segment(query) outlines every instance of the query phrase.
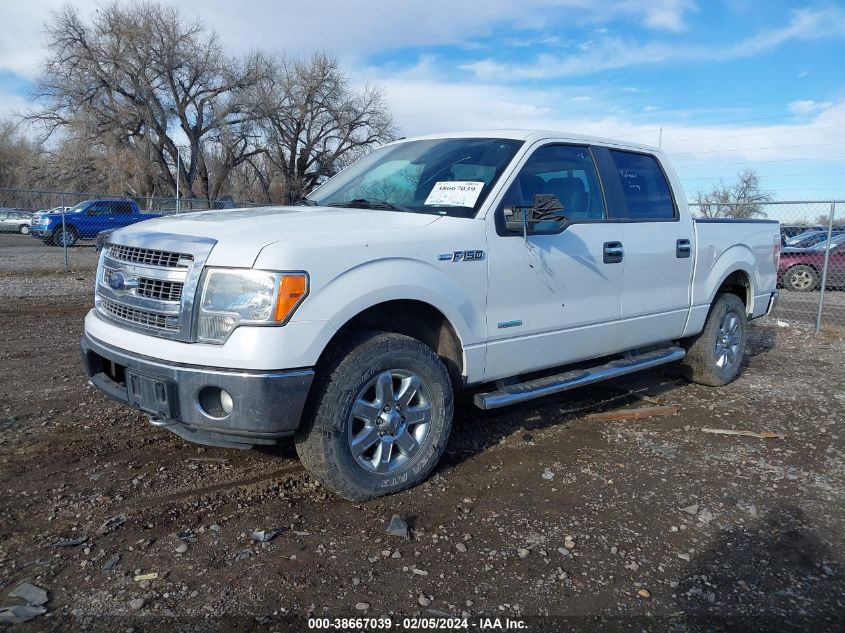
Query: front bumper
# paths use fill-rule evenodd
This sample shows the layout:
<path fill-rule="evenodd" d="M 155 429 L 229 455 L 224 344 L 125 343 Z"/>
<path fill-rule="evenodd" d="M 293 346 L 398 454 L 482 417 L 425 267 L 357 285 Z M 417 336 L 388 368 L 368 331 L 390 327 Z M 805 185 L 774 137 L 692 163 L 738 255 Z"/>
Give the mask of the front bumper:
<path fill-rule="evenodd" d="M 207 445 L 242 448 L 248 448 L 257 444 L 273 444 L 281 437 L 292 435 L 298 428 L 314 374 L 313 368 L 270 372 L 209 368 L 165 362 L 124 351 L 98 341 L 86 333 L 80 343 L 84 368 L 93 385 L 115 400 L 146 412 L 154 425 L 164 427 L 187 440 Z M 232 398 L 232 410 L 228 413 L 208 407 L 208 398 L 203 395 L 225 389 Z"/>

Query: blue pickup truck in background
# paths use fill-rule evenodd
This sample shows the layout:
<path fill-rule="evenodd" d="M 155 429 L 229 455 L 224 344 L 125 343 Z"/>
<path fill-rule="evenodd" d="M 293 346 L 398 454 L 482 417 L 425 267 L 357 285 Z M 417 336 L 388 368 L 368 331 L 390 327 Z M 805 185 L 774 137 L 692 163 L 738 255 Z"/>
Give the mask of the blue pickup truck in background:
<path fill-rule="evenodd" d="M 133 200 L 87 200 L 76 205 L 64 213 L 64 225 L 61 213 L 48 213 L 35 220 L 31 228 L 31 234 L 48 244 L 71 247 L 79 240 L 94 240 L 100 232 L 124 227 L 145 220 L 159 217 L 163 214 L 152 212 L 143 212 Z"/>

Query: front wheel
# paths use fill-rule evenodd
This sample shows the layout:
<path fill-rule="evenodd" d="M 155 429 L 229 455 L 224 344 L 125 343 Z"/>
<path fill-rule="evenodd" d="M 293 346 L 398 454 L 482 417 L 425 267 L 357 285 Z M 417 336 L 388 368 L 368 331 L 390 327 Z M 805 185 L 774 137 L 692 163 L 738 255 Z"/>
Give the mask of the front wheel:
<path fill-rule="evenodd" d="M 702 332 L 688 341 L 687 354 L 682 364 L 687 378 L 693 382 L 709 386 L 722 386 L 734 380 L 739 373 L 745 349 L 747 336 L 747 317 L 744 303 L 735 294 L 723 293 L 717 295 L 711 307 Z"/>
<path fill-rule="evenodd" d="M 320 363 L 309 408 L 296 439 L 296 448 L 303 465 L 315 478 L 342 497 L 352 501 L 361 501 L 407 489 L 423 481 L 439 461 L 448 440 L 453 414 L 453 394 L 448 371 L 435 353 L 420 341 L 403 335 L 383 332 L 365 332 L 353 335 L 328 354 L 326 359 Z"/>

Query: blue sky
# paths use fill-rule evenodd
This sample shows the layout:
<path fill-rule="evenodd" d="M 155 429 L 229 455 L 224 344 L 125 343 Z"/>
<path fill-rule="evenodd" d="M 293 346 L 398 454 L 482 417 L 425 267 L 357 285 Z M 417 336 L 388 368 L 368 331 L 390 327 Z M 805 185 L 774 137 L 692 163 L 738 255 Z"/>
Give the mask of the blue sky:
<path fill-rule="evenodd" d="M 781 199 L 845 199 L 845 2 L 790 2 L 775 0 L 602 0 L 428 0 L 424 1 L 325 0 L 319 4 L 254 0 L 239 4 L 218 0 L 182 0 L 179 6 L 217 30 L 234 54 L 258 47 L 303 54 L 322 49 L 339 57 L 355 82 L 380 84 L 405 135 L 491 127 L 546 128 L 624 138 L 656 145 L 663 127 L 663 148 L 670 154 L 689 194 L 722 179 L 729 182 L 737 171 L 750 166 L 761 174 L 763 187 Z M 43 53 L 42 24 L 60 0 L 32 0 L 0 7 L 0 19 L 7 27 L 0 36 L 0 114 L 21 109 Z M 95 10 L 95 1 L 74 2 L 84 12 Z"/>

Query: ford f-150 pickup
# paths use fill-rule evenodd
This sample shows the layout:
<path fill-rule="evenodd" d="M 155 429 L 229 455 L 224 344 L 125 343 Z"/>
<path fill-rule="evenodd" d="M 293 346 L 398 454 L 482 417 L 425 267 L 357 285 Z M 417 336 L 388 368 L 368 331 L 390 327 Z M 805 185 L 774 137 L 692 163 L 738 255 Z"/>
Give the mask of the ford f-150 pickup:
<path fill-rule="evenodd" d="M 739 375 L 749 320 L 767 315 L 775 306 L 780 237 L 777 221 L 693 220 L 674 171 L 661 150 L 629 143 L 560 133 L 499 130 L 424 137 L 385 144 L 327 181 L 294 206 L 193 213 L 148 221 L 109 234 L 97 270 L 94 307 L 87 316 L 81 346 L 86 371 L 94 385 L 113 398 L 146 412 L 151 422 L 194 442 L 225 447 L 253 447 L 293 435 L 300 458 L 312 475 L 346 499 L 361 500 L 405 489 L 423 480 L 437 464 L 450 435 L 455 390 L 473 387 L 476 406 L 490 410 L 679 360 L 688 379 L 711 387 L 724 385 Z"/>
<path fill-rule="evenodd" d="M 93 240 L 101 231 L 120 228 L 146 220 L 160 217 L 161 213 L 143 212 L 133 200 L 88 200 L 80 203 L 63 213 L 61 209 L 43 214 L 32 224 L 31 234 L 48 244 L 72 248 L 79 240 Z"/>

